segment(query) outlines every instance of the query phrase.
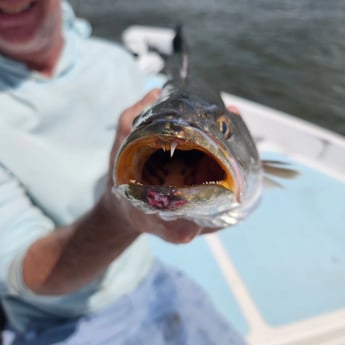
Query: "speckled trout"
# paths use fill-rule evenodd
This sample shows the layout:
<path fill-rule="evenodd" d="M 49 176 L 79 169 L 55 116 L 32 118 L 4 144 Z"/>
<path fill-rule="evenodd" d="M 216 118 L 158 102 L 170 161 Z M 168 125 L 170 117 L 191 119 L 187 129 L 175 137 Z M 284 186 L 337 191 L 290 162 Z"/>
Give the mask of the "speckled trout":
<path fill-rule="evenodd" d="M 179 218 L 189 219 L 201 226 L 214 227 L 224 227 L 235 224 L 246 217 L 259 202 L 263 184 L 263 164 L 260 159 L 256 145 L 248 129 L 241 116 L 227 109 L 219 95 L 211 90 L 203 83 L 194 81 L 188 74 L 188 56 L 184 52 L 180 70 L 163 86 L 161 98 L 148 109 L 144 111 L 134 120 L 132 130 L 120 149 L 115 162 L 113 192 L 122 194 L 136 206 L 148 213 L 156 213 L 164 220 L 173 220 Z M 271 169 L 280 169 L 278 161 Z"/>

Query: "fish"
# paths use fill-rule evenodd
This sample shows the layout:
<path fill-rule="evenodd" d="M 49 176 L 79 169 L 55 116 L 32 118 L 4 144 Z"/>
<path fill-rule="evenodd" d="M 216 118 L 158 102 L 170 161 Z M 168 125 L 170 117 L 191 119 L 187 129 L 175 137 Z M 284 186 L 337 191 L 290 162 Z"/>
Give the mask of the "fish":
<path fill-rule="evenodd" d="M 171 65 L 170 78 L 163 87 L 160 98 L 151 106 L 138 115 L 133 123 L 131 132 L 122 145 L 115 159 L 113 174 L 114 187 L 113 192 L 119 194 L 127 199 L 135 206 L 150 214 L 157 214 L 162 219 L 168 221 L 182 218 L 192 221 L 202 227 L 221 228 L 236 224 L 246 218 L 257 206 L 261 199 L 265 172 L 280 176 L 290 176 L 296 173 L 279 162 L 262 162 L 256 144 L 241 115 L 226 108 L 219 94 L 212 89 L 204 82 L 191 75 L 189 71 L 189 51 L 179 27 L 173 41 L 174 52 Z"/>

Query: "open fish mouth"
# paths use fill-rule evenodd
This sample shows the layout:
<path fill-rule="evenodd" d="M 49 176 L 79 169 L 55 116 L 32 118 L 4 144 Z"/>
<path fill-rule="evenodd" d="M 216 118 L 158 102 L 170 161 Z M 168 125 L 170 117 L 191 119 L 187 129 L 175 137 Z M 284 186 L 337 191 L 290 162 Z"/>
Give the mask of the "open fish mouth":
<path fill-rule="evenodd" d="M 114 173 L 115 185 L 129 198 L 138 202 L 146 209 L 167 210 L 172 211 L 208 202 L 207 206 L 219 208 L 220 199 L 229 196 L 233 199 L 238 193 L 239 184 L 234 182 L 238 179 L 236 171 L 230 161 L 228 152 L 219 143 L 214 141 L 204 132 L 192 127 L 162 122 L 151 126 L 143 133 L 133 132 L 128 138 L 118 155 Z"/>

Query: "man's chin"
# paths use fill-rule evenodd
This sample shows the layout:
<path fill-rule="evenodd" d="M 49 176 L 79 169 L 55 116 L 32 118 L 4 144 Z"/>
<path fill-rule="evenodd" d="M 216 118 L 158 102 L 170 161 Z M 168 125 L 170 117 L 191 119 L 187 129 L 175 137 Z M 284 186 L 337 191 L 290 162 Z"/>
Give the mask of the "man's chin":
<path fill-rule="evenodd" d="M 32 29 L 25 31 L 21 30 L 17 30 L 17 31 L 11 34 L 9 31 L 6 35 L 4 33 L 0 33 L 0 51 L 10 56 L 14 55 L 23 54 L 27 54 L 31 52 L 34 48 L 37 43 L 35 43 L 36 39 L 36 31 Z"/>
<path fill-rule="evenodd" d="M 7 44 L 8 48 L 14 47 L 15 48 L 20 45 L 27 45 L 31 41 L 32 41 L 37 33 L 39 27 L 42 26 L 42 11 L 40 7 L 37 2 L 33 2 L 34 4 L 28 9 L 22 12 L 14 14 L 7 14 L 3 12 L 0 12 L 0 39 L 2 44 Z"/>

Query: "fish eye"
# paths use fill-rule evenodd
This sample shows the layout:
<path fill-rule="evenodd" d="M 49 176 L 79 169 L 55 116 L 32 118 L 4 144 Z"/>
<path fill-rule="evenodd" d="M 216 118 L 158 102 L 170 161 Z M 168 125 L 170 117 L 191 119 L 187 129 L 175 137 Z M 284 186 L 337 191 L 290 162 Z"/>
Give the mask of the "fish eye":
<path fill-rule="evenodd" d="M 222 115 L 217 119 L 218 125 L 220 131 L 227 140 L 231 135 L 231 132 L 230 121 L 228 117 L 224 115 Z"/>

